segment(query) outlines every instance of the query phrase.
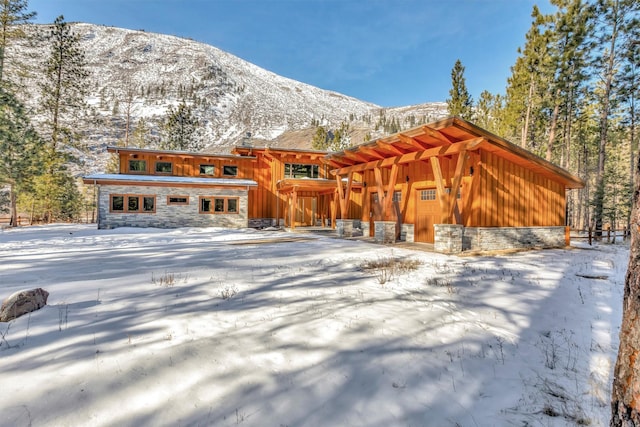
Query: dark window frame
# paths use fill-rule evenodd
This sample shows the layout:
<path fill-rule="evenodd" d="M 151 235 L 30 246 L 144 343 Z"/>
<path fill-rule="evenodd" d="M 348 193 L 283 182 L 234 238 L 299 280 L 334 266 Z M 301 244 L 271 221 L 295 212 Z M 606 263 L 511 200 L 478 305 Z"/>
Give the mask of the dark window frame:
<path fill-rule="evenodd" d="M 144 194 L 111 194 L 109 201 L 109 213 L 133 213 L 152 214 L 156 213 L 157 201 L 156 195 Z M 114 199 L 121 199 L 122 209 L 114 209 Z M 151 208 L 147 210 L 148 202 L 151 202 Z"/>
<path fill-rule="evenodd" d="M 188 195 L 169 195 L 168 194 L 166 204 L 169 206 L 190 205 L 189 204 L 190 199 Z M 186 199 L 183 201 L 174 201 L 170 200 L 173 198 L 174 199 Z"/>

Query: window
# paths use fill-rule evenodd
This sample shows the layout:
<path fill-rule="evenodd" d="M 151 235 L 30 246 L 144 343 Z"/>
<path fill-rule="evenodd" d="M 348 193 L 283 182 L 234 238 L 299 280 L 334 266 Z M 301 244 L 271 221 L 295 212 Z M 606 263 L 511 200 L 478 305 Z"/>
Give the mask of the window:
<path fill-rule="evenodd" d="M 227 165 L 223 166 L 223 175 L 226 176 L 237 176 L 238 171 L 238 167 L 236 166 L 225 166 Z"/>
<path fill-rule="evenodd" d="M 238 213 L 238 199 L 227 199 L 227 212 L 232 213 Z"/>
<path fill-rule="evenodd" d="M 214 165 L 201 164 L 199 167 L 199 171 L 200 175 L 208 175 L 213 176 L 214 174 L 215 168 L 214 170 Z"/>
<path fill-rule="evenodd" d="M 457 199 L 460 199 L 461 197 L 461 191 L 459 190 L 456 196 Z M 450 194 L 451 193 L 451 189 L 450 188 L 446 188 L 446 194 Z"/>
<path fill-rule="evenodd" d="M 421 190 L 420 195 L 420 200 L 423 201 L 432 201 L 436 200 L 436 190 L 434 189 L 429 189 L 427 190 Z"/>
<path fill-rule="evenodd" d="M 297 164 L 285 163 L 285 178 L 319 178 L 319 166 L 310 164 Z"/>
<path fill-rule="evenodd" d="M 170 162 L 156 162 L 155 165 L 155 172 L 158 173 L 167 174 L 171 174 L 172 172 L 172 163 Z"/>
<path fill-rule="evenodd" d="M 155 202 L 156 196 L 146 195 L 119 195 L 111 195 L 110 211 L 117 213 L 155 213 Z"/>
<path fill-rule="evenodd" d="M 116 212 L 124 212 L 124 196 L 120 196 L 114 195 L 112 196 L 111 197 L 111 211 Z"/>
<path fill-rule="evenodd" d="M 239 198 L 213 197 L 201 196 L 199 206 L 200 210 L 198 211 L 201 213 L 213 213 L 220 214 L 229 213 L 238 214 L 238 208 Z"/>
<path fill-rule="evenodd" d="M 144 160 L 129 160 L 129 172 L 146 172 L 146 161 Z"/>
<path fill-rule="evenodd" d="M 394 191 L 393 196 L 393 202 L 401 202 L 402 196 L 402 192 L 400 191 Z M 372 198 L 374 203 L 378 203 L 378 193 L 376 192 L 372 194 Z M 387 194 L 387 192 L 385 192 L 385 198 Z"/>
<path fill-rule="evenodd" d="M 188 205 L 189 203 L 189 196 L 167 196 L 167 205 Z"/>

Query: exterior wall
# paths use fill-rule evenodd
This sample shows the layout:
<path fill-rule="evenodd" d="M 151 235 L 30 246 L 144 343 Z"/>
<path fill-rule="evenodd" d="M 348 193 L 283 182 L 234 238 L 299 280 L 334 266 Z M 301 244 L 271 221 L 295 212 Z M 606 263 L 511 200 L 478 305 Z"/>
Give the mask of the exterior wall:
<path fill-rule="evenodd" d="M 462 225 L 446 224 L 434 224 L 435 234 L 434 249 L 436 252 L 449 253 L 460 253 L 463 249 L 463 240 L 464 228 Z"/>
<path fill-rule="evenodd" d="M 563 185 L 533 172 L 508 160 L 487 152 L 482 152 L 474 168 L 474 174 L 472 183 L 469 188 L 469 197 L 463 197 L 462 216 L 463 224 L 468 227 L 508 227 L 561 226 L 565 224 L 566 205 L 565 190 Z"/>
<path fill-rule="evenodd" d="M 564 225 L 555 227 L 472 227 L 464 228 L 462 240 L 464 250 L 473 250 L 486 251 L 512 249 L 551 248 L 561 248 L 566 246 Z"/>
<path fill-rule="evenodd" d="M 119 227 L 153 227 L 160 228 L 195 227 L 219 227 L 244 228 L 248 226 L 248 190 L 217 188 L 170 187 L 154 186 L 120 185 L 100 185 L 98 195 L 98 229 L 109 229 Z M 156 195 L 156 213 L 110 213 L 110 194 L 131 194 Z M 239 197 L 239 214 L 199 214 L 199 196 L 214 196 Z M 190 196 L 188 205 L 167 205 L 167 198 L 170 195 Z"/>

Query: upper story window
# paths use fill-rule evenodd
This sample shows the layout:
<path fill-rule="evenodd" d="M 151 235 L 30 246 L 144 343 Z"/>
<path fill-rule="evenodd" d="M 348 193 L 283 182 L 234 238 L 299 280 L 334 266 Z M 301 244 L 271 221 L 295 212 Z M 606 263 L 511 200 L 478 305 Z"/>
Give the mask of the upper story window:
<path fill-rule="evenodd" d="M 285 178 L 319 178 L 319 165 L 307 164 L 301 164 L 285 163 Z"/>
<path fill-rule="evenodd" d="M 172 168 L 173 164 L 170 162 L 167 162 L 159 161 L 155 163 L 155 172 L 158 173 L 167 174 L 171 174 L 172 172 Z"/>
<path fill-rule="evenodd" d="M 206 175 L 213 176 L 215 171 L 214 165 L 202 164 L 199 167 L 199 174 L 202 175 Z"/>
<path fill-rule="evenodd" d="M 224 166 L 223 167 L 223 175 L 226 176 L 237 176 L 238 172 L 238 167 L 236 166 L 230 166 L 226 165 Z"/>
<path fill-rule="evenodd" d="M 128 167 L 129 172 L 146 172 L 146 161 L 144 160 L 131 159 L 128 162 L 129 169 Z"/>

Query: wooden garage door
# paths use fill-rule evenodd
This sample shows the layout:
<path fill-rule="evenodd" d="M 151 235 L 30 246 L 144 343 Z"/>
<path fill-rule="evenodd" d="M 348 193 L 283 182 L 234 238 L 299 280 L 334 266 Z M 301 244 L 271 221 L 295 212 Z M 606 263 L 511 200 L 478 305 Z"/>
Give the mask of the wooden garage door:
<path fill-rule="evenodd" d="M 440 207 L 437 198 L 437 192 L 435 188 L 429 189 L 418 190 L 416 193 L 416 219 L 414 227 L 414 233 L 415 241 L 419 242 L 434 243 L 434 230 L 433 226 L 440 216 Z"/>

